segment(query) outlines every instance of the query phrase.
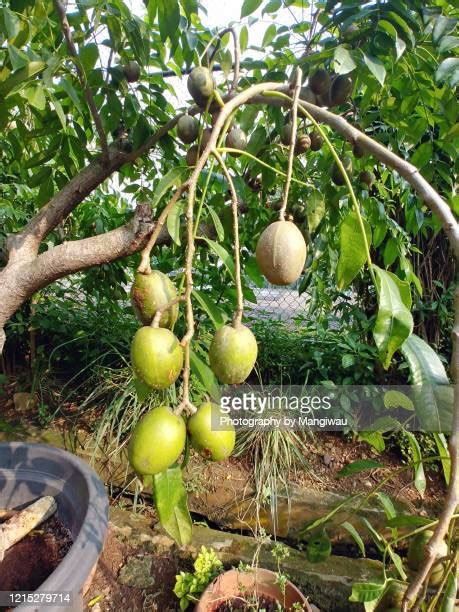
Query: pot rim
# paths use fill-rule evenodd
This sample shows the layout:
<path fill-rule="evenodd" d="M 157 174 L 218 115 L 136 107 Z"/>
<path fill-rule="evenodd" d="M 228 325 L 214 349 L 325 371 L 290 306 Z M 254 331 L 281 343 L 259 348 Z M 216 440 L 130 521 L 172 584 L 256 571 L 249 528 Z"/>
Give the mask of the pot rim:
<path fill-rule="evenodd" d="M 195 612 L 208 612 L 208 608 L 203 606 L 213 601 L 216 603 L 221 603 L 226 600 L 239 595 L 240 591 L 236 592 L 232 592 L 231 587 L 228 588 L 228 596 L 224 600 L 220 598 L 217 601 L 213 596 L 213 589 L 216 584 L 221 581 L 223 576 L 237 576 L 241 574 L 246 575 L 252 573 L 254 578 L 255 585 L 257 580 L 274 582 L 276 578 L 276 573 L 270 570 L 263 568 L 252 568 L 247 572 L 233 568 L 224 572 L 215 578 L 205 589 L 195 607 Z M 297 596 L 299 601 L 303 604 L 303 609 L 307 612 L 313 612 L 307 599 L 301 591 L 289 580 L 286 583 L 289 589 Z"/>
<path fill-rule="evenodd" d="M 33 448 L 36 452 L 45 451 L 44 455 L 53 459 L 58 463 L 65 461 L 82 477 L 86 487 L 88 498 L 88 502 L 81 526 L 68 552 L 53 572 L 40 586 L 38 590 L 42 592 L 71 591 L 74 599 L 78 597 L 102 550 L 108 525 L 108 500 L 103 483 L 93 469 L 84 461 L 68 451 L 47 444 L 23 442 L 0 442 L 0 449 L 5 447 L 14 450 L 21 447 Z M 14 480 L 23 475 L 29 479 L 34 474 L 39 474 L 48 478 L 51 484 L 56 483 L 56 488 L 63 490 L 61 485 L 65 480 L 41 469 L 35 469 L 31 467 L 18 468 L 4 467 L 0 466 L 0 472 L 8 480 Z"/>

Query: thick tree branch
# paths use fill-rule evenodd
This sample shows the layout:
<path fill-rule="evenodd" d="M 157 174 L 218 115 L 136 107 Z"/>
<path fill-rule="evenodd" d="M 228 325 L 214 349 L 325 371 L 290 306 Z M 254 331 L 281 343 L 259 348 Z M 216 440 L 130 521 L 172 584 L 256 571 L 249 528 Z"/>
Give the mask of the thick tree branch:
<path fill-rule="evenodd" d="M 88 84 L 85 72 L 79 60 L 77 51 L 74 43 L 66 13 L 66 9 L 60 0 L 54 0 L 54 5 L 57 12 L 69 54 L 76 59 L 75 65 L 86 100 L 95 124 L 101 144 L 104 163 L 108 162 L 108 145 L 106 136 L 98 110 L 91 90 Z"/>

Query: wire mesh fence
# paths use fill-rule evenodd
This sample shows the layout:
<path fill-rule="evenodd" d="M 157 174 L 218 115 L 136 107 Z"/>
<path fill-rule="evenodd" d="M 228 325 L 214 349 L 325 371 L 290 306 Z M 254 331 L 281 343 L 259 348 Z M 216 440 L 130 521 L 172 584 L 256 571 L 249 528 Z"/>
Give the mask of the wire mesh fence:
<path fill-rule="evenodd" d="M 257 304 L 246 302 L 245 307 L 247 315 L 258 318 L 273 319 L 282 320 L 288 322 L 300 316 L 305 315 L 308 297 L 306 293 L 299 295 L 298 290 L 295 286 L 280 287 L 268 285 L 270 286 L 263 288 L 254 288 L 253 290 L 257 299 Z"/>

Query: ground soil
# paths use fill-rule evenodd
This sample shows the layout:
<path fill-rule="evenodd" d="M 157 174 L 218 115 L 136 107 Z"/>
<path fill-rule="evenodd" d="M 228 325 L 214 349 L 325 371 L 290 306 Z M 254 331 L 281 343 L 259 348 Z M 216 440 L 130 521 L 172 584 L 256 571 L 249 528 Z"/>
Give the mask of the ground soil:
<path fill-rule="evenodd" d="M 46 580 L 66 555 L 73 542 L 71 533 L 62 523 L 55 514 L 44 522 L 20 541 L 7 550 L 3 559 L 0 563 L 0 591 L 34 591 Z"/>
<path fill-rule="evenodd" d="M 212 612 L 252 612 L 255 610 L 263 610 L 263 612 L 279 612 L 279 604 L 273 599 L 265 596 L 261 596 L 255 600 L 247 602 L 240 598 L 234 598 L 218 605 Z"/>

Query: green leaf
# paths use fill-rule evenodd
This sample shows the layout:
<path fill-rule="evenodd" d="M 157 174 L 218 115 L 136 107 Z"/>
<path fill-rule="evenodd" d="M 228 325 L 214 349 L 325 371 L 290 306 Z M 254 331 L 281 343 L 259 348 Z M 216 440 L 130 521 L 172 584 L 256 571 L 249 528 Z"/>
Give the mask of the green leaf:
<path fill-rule="evenodd" d="M 178 187 L 182 184 L 184 178 L 188 172 L 188 168 L 179 166 L 173 168 L 162 177 L 159 181 L 157 185 L 152 199 L 151 204 L 153 210 L 157 205 L 165 193 L 173 186 Z"/>
<path fill-rule="evenodd" d="M 338 477 L 345 477 L 359 473 L 367 470 L 379 468 L 383 468 L 385 466 L 383 464 L 375 460 L 371 459 L 363 459 L 361 460 L 357 460 L 348 464 L 341 469 L 337 474 Z"/>
<path fill-rule="evenodd" d="M 245 53 L 243 52 L 247 49 L 248 43 L 248 30 L 247 26 L 243 26 L 240 31 L 239 42 L 240 40 L 241 53 Z"/>
<path fill-rule="evenodd" d="M 26 81 L 42 71 L 46 68 L 45 62 L 39 61 L 33 61 L 23 68 L 14 72 L 5 80 L 0 83 L 0 95 L 6 96 L 11 92 L 16 89 Z"/>
<path fill-rule="evenodd" d="M 384 406 L 389 409 L 394 408 L 402 408 L 406 410 L 413 411 L 415 410 L 414 404 L 410 397 L 403 393 L 399 391 L 395 390 L 389 390 L 384 393 Z"/>
<path fill-rule="evenodd" d="M 24 89 L 23 96 L 26 98 L 30 105 L 40 110 L 44 110 L 46 106 L 46 100 L 43 88 L 41 85 L 36 85 L 34 84 Z"/>
<path fill-rule="evenodd" d="M 423 498 L 426 487 L 426 480 L 422 460 L 422 456 L 420 447 L 418 442 L 415 436 L 412 432 L 404 431 L 409 443 L 414 465 L 414 484 L 419 493 Z"/>
<path fill-rule="evenodd" d="M 448 81 L 451 87 L 456 87 L 459 83 L 459 58 L 448 58 L 443 60 L 437 69 L 435 76 L 437 82 Z"/>
<path fill-rule="evenodd" d="M 349 601 L 354 602 L 368 602 L 377 600 L 382 594 L 384 590 L 385 586 L 384 584 L 364 583 L 354 583 L 352 586 L 352 592 Z"/>
<path fill-rule="evenodd" d="M 8 44 L 8 53 L 12 67 L 15 71 L 24 67 L 29 63 L 29 59 L 27 55 L 22 51 L 18 49 L 12 44 Z"/>
<path fill-rule="evenodd" d="M 180 8 L 177 0 L 158 0 L 158 20 L 161 39 L 163 42 L 169 37 L 171 41 L 175 40 L 178 34 L 180 21 Z"/>
<path fill-rule="evenodd" d="M 218 329 L 223 326 L 228 318 L 225 312 L 216 306 L 212 298 L 207 294 L 194 289 L 193 290 L 193 295 L 207 314 L 211 320 L 215 328 Z"/>
<path fill-rule="evenodd" d="M 241 19 L 248 16 L 249 15 L 256 11 L 262 3 L 263 0 L 244 0 L 241 9 Z"/>
<path fill-rule="evenodd" d="M 352 72 L 356 68 L 356 64 L 353 59 L 351 54 L 347 48 L 342 45 L 336 47 L 334 54 L 334 66 L 336 74 L 346 74 Z"/>
<path fill-rule="evenodd" d="M 436 20 L 434 28 L 432 34 L 432 41 L 437 45 L 441 38 L 455 30 L 457 23 L 457 19 L 447 17 L 443 15 L 439 15 Z"/>
<path fill-rule="evenodd" d="M 161 525 L 170 536 L 181 546 L 188 544 L 191 540 L 192 532 L 192 520 L 187 505 L 187 495 L 182 476 L 182 472 L 179 466 L 169 468 L 161 473 L 154 475 L 153 480 L 153 489 L 156 507 Z"/>
<path fill-rule="evenodd" d="M 375 495 L 380 503 L 381 504 L 388 519 L 394 518 L 396 515 L 396 511 L 392 501 L 386 493 L 380 491 Z"/>
<path fill-rule="evenodd" d="M 309 539 L 306 546 L 306 555 L 309 562 L 314 563 L 326 561 L 331 556 L 331 542 L 325 530 L 323 530 L 317 534 L 313 534 Z"/>
<path fill-rule="evenodd" d="M 352 210 L 344 219 L 340 227 L 340 239 L 339 258 L 336 271 L 337 282 L 337 286 L 340 290 L 348 286 L 360 271 L 366 260 L 366 254 L 365 243 L 360 224 L 356 213 Z M 371 232 L 370 227 L 367 221 L 363 220 L 367 241 L 369 245 L 371 242 Z"/>
<path fill-rule="evenodd" d="M 223 226 L 219 217 L 216 212 L 212 207 L 208 206 L 208 209 L 212 219 L 219 241 L 223 241 L 224 240 L 224 236 L 225 234 Z"/>
<path fill-rule="evenodd" d="M 93 70 L 99 57 L 98 46 L 94 43 L 90 43 L 80 48 L 79 53 L 79 59 L 83 66 L 85 73 L 88 74 L 92 70 Z"/>
<path fill-rule="evenodd" d="M 231 256 L 225 248 L 218 243 L 206 237 L 201 238 L 206 241 L 211 249 L 221 260 L 224 264 L 231 276 L 234 281 L 235 278 L 235 269 L 234 262 Z"/>
<path fill-rule="evenodd" d="M 352 537 L 356 543 L 363 557 L 367 556 L 366 555 L 365 545 L 363 540 L 353 525 L 345 520 L 341 525 Z"/>
<path fill-rule="evenodd" d="M 211 397 L 212 399 L 217 400 L 220 395 L 219 387 L 215 376 L 209 366 L 198 356 L 194 350 L 190 350 L 190 364 L 192 372 L 201 383 L 204 388 Z"/>
<path fill-rule="evenodd" d="M 269 13 L 273 13 L 279 10 L 282 4 L 282 0 L 270 0 L 265 6 L 263 9 L 262 14 Z"/>
<path fill-rule="evenodd" d="M 393 563 L 399 574 L 402 580 L 404 581 L 407 579 L 407 575 L 405 571 L 404 572 L 403 563 L 401 557 L 393 550 L 391 546 L 388 546 L 387 550 L 391 558 Z"/>
<path fill-rule="evenodd" d="M 455 36 L 446 36 L 441 39 L 440 44 L 438 48 L 439 53 L 444 53 L 459 46 L 459 37 Z"/>
<path fill-rule="evenodd" d="M 415 410 L 421 426 L 425 431 L 448 432 L 452 431 L 453 397 L 453 389 L 450 385 L 445 369 L 438 355 L 423 339 L 413 333 L 401 346 L 401 351 L 410 369 L 411 381 L 414 387 L 415 395 Z"/>
<path fill-rule="evenodd" d="M 185 210 L 186 202 L 179 200 L 173 207 L 169 213 L 166 222 L 168 232 L 174 242 L 179 246 L 181 245 L 180 228 L 180 219 Z"/>
<path fill-rule="evenodd" d="M 270 24 L 266 30 L 263 39 L 262 43 L 262 47 L 264 48 L 270 45 L 277 33 L 277 29 L 275 25 L 274 24 Z"/>
<path fill-rule="evenodd" d="M 317 228 L 322 220 L 325 214 L 326 208 L 325 204 L 325 200 L 322 194 L 318 190 L 314 190 L 308 195 L 306 207 L 306 212 L 309 232 L 314 233 Z"/>
<path fill-rule="evenodd" d="M 413 326 L 413 319 L 410 311 L 411 303 L 410 289 L 409 284 L 400 280 L 393 274 L 373 265 L 373 269 L 376 274 L 376 280 L 378 295 L 378 313 L 373 332 L 374 339 L 379 352 L 380 358 L 385 369 L 389 367 L 394 352 L 399 349 L 412 332 Z"/>
<path fill-rule="evenodd" d="M 358 435 L 358 440 L 363 441 L 367 443 L 371 446 L 379 453 L 384 451 L 385 447 L 385 443 L 383 435 L 380 431 L 361 431 Z"/>
<path fill-rule="evenodd" d="M 448 486 L 451 474 L 451 460 L 447 441 L 444 434 L 435 432 L 433 434 L 440 458 L 442 464 L 445 481 Z"/>
<path fill-rule="evenodd" d="M 51 104 L 53 105 L 55 110 L 63 129 L 65 130 L 66 128 L 66 117 L 61 104 L 57 98 L 48 92 L 50 96 L 51 100 Z"/>
<path fill-rule="evenodd" d="M 140 379 L 134 378 L 134 380 L 133 380 L 136 393 L 138 402 L 143 403 L 145 399 L 149 396 L 152 391 L 152 389 L 142 381 Z"/>
<path fill-rule="evenodd" d="M 384 85 L 386 74 L 386 70 L 384 64 L 377 58 L 367 55 L 363 53 L 365 63 L 370 71 L 375 77 L 382 86 Z"/>
<path fill-rule="evenodd" d="M 392 528 L 398 528 L 402 527 L 415 528 L 421 527 L 432 524 L 432 519 L 424 517 L 411 515 L 399 515 L 392 518 L 387 521 L 387 525 Z"/>
<path fill-rule="evenodd" d="M 418 168 L 421 169 L 429 163 L 433 158 L 433 152 L 432 143 L 429 141 L 421 144 L 416 150 L 413 155 L 411 159 L 411 163 Z"/>
<path fill-rule="evenodd" d="M 440 606 L 439 612 L 454 612 L 456 609 L 457 579 L 455 572 L 454 571 L 449 573 L 447 580 L 445 589 L 441 603 L 441 608 Z"/>

